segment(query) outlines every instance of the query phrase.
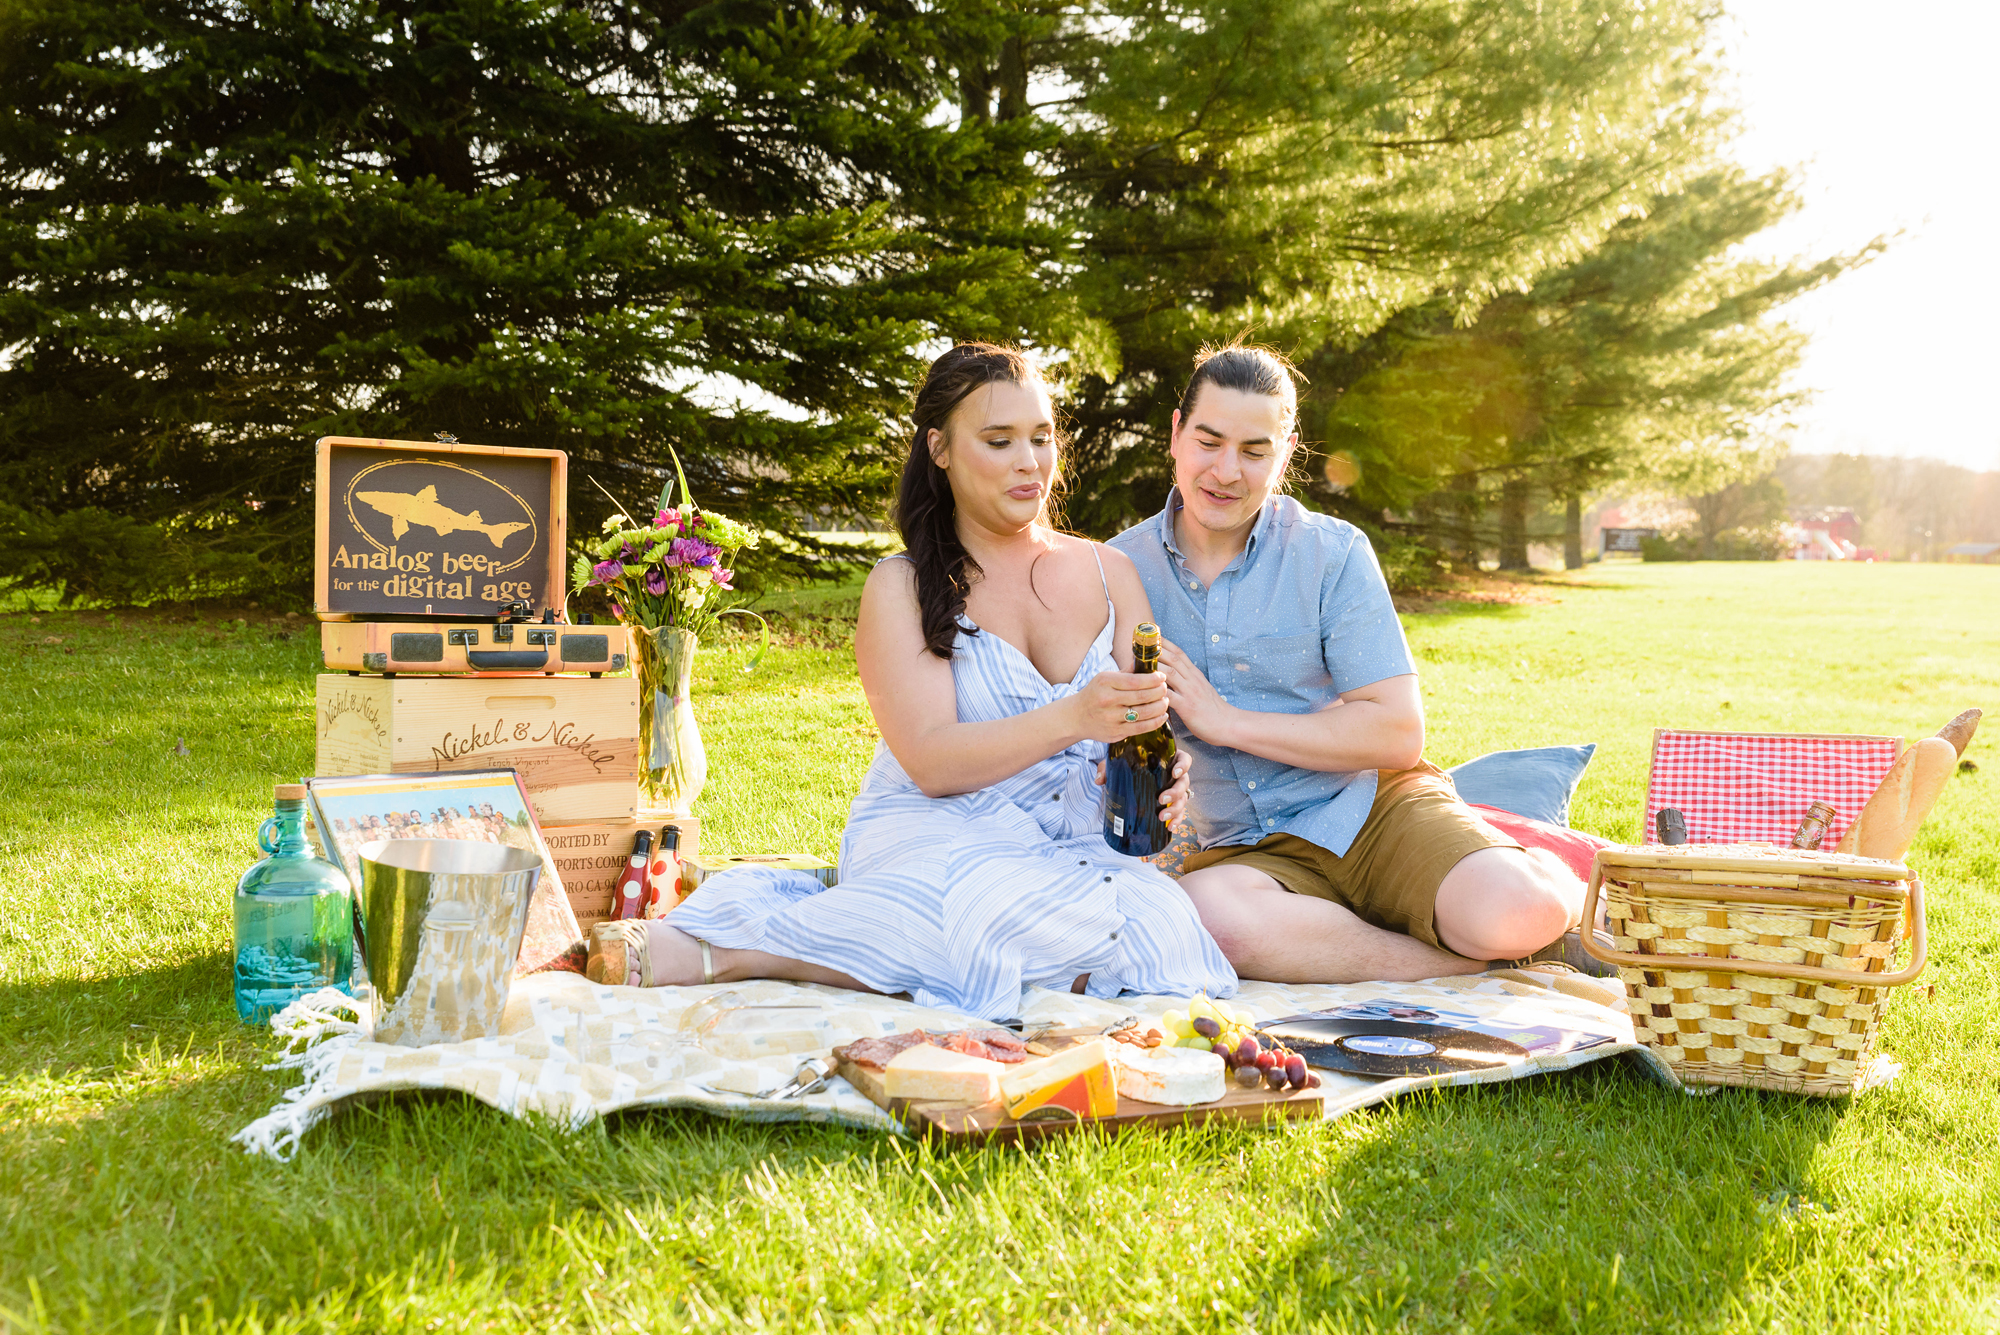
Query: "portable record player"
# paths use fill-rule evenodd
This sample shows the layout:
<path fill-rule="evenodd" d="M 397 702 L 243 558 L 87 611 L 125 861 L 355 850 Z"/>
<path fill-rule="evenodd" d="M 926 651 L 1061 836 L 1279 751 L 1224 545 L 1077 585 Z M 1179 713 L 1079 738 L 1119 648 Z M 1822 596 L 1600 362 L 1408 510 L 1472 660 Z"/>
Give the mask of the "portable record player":
<path fill-rule="evenodd" d="M 563 451 L 470 445 L 447 439 L 432 443 L 326 436 L 317 442 L 316 493 L 315 611 L 322 621 L 421 619 L 453 623 L 498 622 L 502 607 L 525 603 L 532 617 L 563 608 L 567 456 Z"/>
<path fill-rule="evenodd" d="M 446 438 L 431 443 L 329 436 L 317 441 L 315 610 L 321 620 L 324 666 L 353 674 L 492 675 L 620 672 L 629 662 L 629 636 L 624 626 L 571 625 L 564 621 L 567 457 L 563 451 L 470 445 Z"/>
<path fill-rule="evenodd" d="M 328 670 L 385 674 L 466 675 L 587 672 L 593 676 L 622 670 L 629 664 L 629 634 L 624 626 L 558 623 L 551 608 L 537 622 L 516 611 L 491 622 L 327 622 L 322 624 L 323 659 Z"/>

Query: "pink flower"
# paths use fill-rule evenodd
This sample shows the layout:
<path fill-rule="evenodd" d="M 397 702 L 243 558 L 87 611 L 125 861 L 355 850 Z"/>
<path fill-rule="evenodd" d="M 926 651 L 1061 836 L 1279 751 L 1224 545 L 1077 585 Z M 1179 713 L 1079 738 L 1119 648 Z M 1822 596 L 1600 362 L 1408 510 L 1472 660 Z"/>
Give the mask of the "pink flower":
<path fill-rule="evenodd" d="M 592 568 L 593 584 L 607 584 L 621 578 L 624 572 L 624 565 L 618 559 L 610 559 L 599 563 Z"/>
<path fill-rule="evenodd" d="M 655 596 L 662 596 L 667 592 L 668 586 L 666 578 L 661 570 L 656 567 L 648 567 L 644 581 L 647 591 Z"/>
<path fill-rule="evenodd" d="M 733 570 L 718 567 L 713 572 L 714 587 L 725 590 L 733 590 Z"/>
<path fill-rule="evenodd" d="M 660 510 L 657 515 L 654 526 L 658 528 L 679 527 L 680 519 L 677 509 L 671 507 Z"/>

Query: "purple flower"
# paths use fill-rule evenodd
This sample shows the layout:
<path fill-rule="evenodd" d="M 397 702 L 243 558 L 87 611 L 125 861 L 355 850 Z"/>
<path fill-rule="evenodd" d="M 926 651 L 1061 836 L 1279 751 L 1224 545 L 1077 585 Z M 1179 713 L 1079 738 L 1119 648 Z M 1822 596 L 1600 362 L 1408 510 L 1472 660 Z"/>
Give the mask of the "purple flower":
<path fill-rule="evenodd" d="M 714 544 L 699 538 L 675 538 L 672 543 L 668 563 L 674 565 L 713 566 L 718 560 L 722 550 Z"/>
<path fill-rule="evenodd" d="M 625 612 L 621 605 L 613 600 L 610 605 L 613 615 L 622 622 L 625 617 Z"/>
<path fill-rule="evenodd" d="M 656 596 L 662 596 L 668 591 L 668 584 L 663 572 L 658 567 L 652 567 L 647 570 L 644 583 L 647 591 Z"/>
<path fill-rule="evenodd" d="M 592 567 L 592 583 L 597 584 L 608 584 L 622 577 L 624 570 L 623 564 L 618 559 L 608 559 Z"/>

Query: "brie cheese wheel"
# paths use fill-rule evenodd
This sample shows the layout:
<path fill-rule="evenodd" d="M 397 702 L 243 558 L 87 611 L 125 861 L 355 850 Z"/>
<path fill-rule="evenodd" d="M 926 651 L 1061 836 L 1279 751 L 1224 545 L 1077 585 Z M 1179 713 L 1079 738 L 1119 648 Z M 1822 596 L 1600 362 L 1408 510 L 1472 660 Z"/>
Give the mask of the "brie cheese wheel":
<path fill-rule="evenodd" d="M 1150 1103 L 1184 1105 L 1207 1103 L 1223 1098 L 1228 1088 L 1224 1059 L 1212 1052 L 1165 1046 L 1147 1049 L 1121 1043 L 1113 1046 L 1118 1093 L 1123 1097 Z"/>

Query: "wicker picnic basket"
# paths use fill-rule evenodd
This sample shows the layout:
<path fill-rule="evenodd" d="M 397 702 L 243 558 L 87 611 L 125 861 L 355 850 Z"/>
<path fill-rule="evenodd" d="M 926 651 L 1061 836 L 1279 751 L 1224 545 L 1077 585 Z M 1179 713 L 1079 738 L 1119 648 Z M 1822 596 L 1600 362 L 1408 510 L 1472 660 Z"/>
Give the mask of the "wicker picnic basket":
<path fill-rule="evenodd" d="M 1904 866 L 1880 860 L 1754 843 L 1605 848 L 1596 855 L 1585 904 L 1585 921 L 1593 921 L 1601 890 L 1615 950 L 1584 939 L 1590 954 L 1619 967 L 1637 1040 L 1653 1049 L 1685 1085 L 1738 1085 L 1823 1097 L 1855 1093 L 1867 1073 L 1891 990 L 1918 977 L 1925 965 L 1926 931 L 1921 883 Z M 1888 971 L 1908 923 L 1912 945 L 1905 968 Z"/>

